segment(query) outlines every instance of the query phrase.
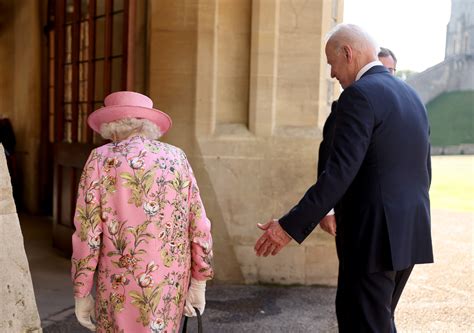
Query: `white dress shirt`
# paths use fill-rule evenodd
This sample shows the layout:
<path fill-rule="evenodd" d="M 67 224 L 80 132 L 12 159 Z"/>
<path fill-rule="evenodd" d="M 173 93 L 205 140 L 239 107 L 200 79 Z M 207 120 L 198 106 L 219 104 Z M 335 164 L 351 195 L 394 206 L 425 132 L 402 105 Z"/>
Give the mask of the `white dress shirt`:
<path fill-rule="evenodd" d="M 383 64 L 378 60 L 371 62 L 362 67 L 357 74 L 356 77 L 355 81 L 358 81 L 362 76 L 364 74 L 371 68 L 379 65 L 383 66 Z"/>

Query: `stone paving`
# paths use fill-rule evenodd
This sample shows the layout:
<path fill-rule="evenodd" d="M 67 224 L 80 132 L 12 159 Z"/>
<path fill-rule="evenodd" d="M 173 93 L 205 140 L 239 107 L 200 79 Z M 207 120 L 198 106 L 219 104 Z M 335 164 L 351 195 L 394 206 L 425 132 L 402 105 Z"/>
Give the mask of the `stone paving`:
<path fill-rule="evenodd" d="M 440 210 L 433 210 L 433 237 L 436 263 L 431 265 L 419 265 L 415 269 L 400 301 L 396 315 L 398 332 L 474 332 L 473 319 L 473 253 L 472 240 L 474 215 L 469 212 L 452 212 Z M 334 308 L 335 288 L 296 286 L 288 287 L 266 286 L 212 285 L 208 287 L 207 300 L 207 307 L 203 317 L 205 332 L 332 332 L 337 332 Z M 74 317 L 71 297 L 66 295 L 70 300 L 70 305 L 61 312 L 46 318 L 42 317 L 45 333 L 79 332 L 88 332 L 78 325 Z M 189 332 L 196 332 L 194 320 L 189 322 Z M 45 300 L 39 300 L 38 304 L 45 304 Z M 45 313 L 40 307 L 40 314 Z"/>
<path fill-rule="evenodd" d="M 244 286 L 238 285 L 213 285 L 208 289 L 206 309 L 203 316 L 203 326 L 204 332 L 260 332 L 264 333 L 277 332 L 337 332 L 337 325 L 334 313 L 333 301 L 335 294 L 335 288 L 313 287 Z M 72 312 L 69 316 L 43 329 L 45 333 L 88 332 L 77 324 Z M 197 332 L 197 319 L 190 319 L 188 323 L 188 332 Z"/>
<path fill-rule="evenodd" d="M 416 266 L 401 298 L 396 316 L 397 326 L 400 332 L 474 332 L 473 285 L 473 232 L 474 212 L 454 212 L 439 210 L 432 210 L 432 232 L 435 260 L 435 264 L 429 265 L 420 265 Z"/>

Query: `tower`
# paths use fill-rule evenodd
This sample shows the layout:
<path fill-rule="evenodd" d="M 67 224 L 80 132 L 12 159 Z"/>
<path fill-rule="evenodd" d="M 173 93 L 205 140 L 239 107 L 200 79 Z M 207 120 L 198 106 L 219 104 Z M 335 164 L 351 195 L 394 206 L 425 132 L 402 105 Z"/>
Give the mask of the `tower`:
<path fill-rule="evenodd" d="M 445 59 L 454 56 L 474 55 L 474 0 L 452 0 L 451 9 L 451 16 L 447 27 L 446 40 Z"/>

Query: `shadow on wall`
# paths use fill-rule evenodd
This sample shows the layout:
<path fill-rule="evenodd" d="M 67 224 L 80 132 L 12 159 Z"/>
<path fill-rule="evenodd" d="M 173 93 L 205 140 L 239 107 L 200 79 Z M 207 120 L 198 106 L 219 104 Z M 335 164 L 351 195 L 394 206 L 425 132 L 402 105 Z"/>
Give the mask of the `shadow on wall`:
<path fill-rule="evenodd" d="M 202 158 L 203 154 L 197 144 L 193 144 L 193 150 L 195 153 L 192 159 L 192 166 L 197 179 L 201 194 L 208 217 L 211 221 L 213 241 L 214 261 L 213 263 L 215 274 L 214 282 L 224 281 L 227 283 L 243 283 L 244 279 L 240 266 L 235 253 L 233 243 L 228 230 L 222 213 L 218 203 L 217 195 L 212 185 L 211 177 L 205 167 L 205 164 Z M 207 190 L 203 191 L 204 187 Z"/>
<path fill-rule="evenodd" d="M 9 173 L 13 190 L 13 195 L 16 207 L 19 208 L 19 186 L 18 167 L 17 158 L 15 150 L 16 144 L 16 140 L 12 125 L 9 119 L 4 117 L 0 115 L 0 143 L 3 147 L 5 152 L 6 160 Z M 0 6 L 0 12 L 2 9 L 0 4 Z"/>

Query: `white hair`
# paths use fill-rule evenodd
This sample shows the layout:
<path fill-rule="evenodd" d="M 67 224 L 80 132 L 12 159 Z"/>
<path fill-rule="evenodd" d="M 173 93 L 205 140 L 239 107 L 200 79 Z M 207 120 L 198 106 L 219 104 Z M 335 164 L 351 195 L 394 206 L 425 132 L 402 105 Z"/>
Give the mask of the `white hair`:
<path fill-rule="evenodd" d="M 100 128 L 100 135 L 105 139 L 109 139 L 115 141 L 119 141 L 127 138 L 135 134 L 144 136 L 149 139 L 156 140 L 162 136 L 162 132 L 160 131 L 159 127 L 149 120 L 145 119 L 131 118 L 124 118 L 118 120 L 107 123 L 102 124 Z"/>
<path fill-rule="evenodd" d="M 371 54 L 376 59 L 379 52 L 380 48 L 378 44 L 373 37 L 368 34 L 365 30 L 358 26 L 353 24 L 346 24 L 342 23 L 335 26 L 326 36 L 326 42 L 334 43 L 336 53 L 339 54 L 343 45 L 350 45 L 354 50 L 359 52 L 363 54 Z"/>

